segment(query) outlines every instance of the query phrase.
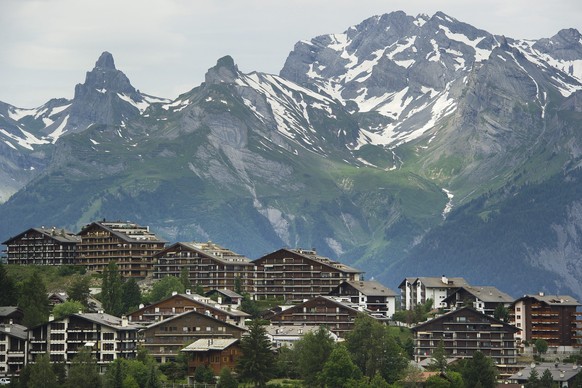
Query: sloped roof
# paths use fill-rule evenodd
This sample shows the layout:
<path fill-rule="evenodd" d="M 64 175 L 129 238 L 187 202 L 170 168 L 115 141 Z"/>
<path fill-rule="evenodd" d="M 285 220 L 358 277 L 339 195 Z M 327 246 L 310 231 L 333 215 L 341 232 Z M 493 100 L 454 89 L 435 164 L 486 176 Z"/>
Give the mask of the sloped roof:
<path fill-rule="evenodd" d="M 411 329 L 413 332 L 420 331 L 433 324 L 439 321 L 443 321 L 458 315 L 462 315 L 467 312 L 476 314 L 477 315 L 484 319 L 485 322 L 488 321 L 492 324 L 498 325 L 502 325 L 505 329 L 513 332 L 517 332 L 522 330 L 518 328 L 493 317 L 482 313 L 478 311 L 471 307 L 465 307 L 443 314 L 425 322 L 419 324 Z"/>
<path fill-rule="evenodd" d="M 143 227 L 135 223 L 118 221 L 114 222 L 108 221 L 102 221 L 98 222 L 94 222 L 83 227 L 81 231 L 77 235 L 82 236 L 85 232 L 93 227 L 100 228 L 106 230 L 115 236 L 124 241 L 131 243 L 166 243 L 167 241 L 158 238 L 154 233 L 150 232 L 148 227 Z"/>
<path fill-rule="evenodd" d="M 540 377 L 547 369 L 551 373 L 553 382 L 564 382 L 568 381 L 578 374 L 582 369 L 581 367 L 575 364 L 559 363 L 545 362 L 547 363 L 536 363 L 534 367 Z M 512 375 L 509 379 L 521 381 L 527 381 L 532 371 L 532 365 L 529 365 Z"/>
<path fill-rule="evenodd" d="M 162 300 L 143 307 L 130 313 L 132 315 L 140 311 L 146 310 L 166 302 L 171 299 L 180 298 L 185 298 L 195 302 L 206 308 L 224 313 L 227 315 L 234 317 L 249 317 L 250 315 L 240 310 L 232 309 L 228 310 L 216 307 L 199 299 L 204 297 L 197 294 L 176 294 Z"/>
<path fill-rule="evenodd" d="M 7 334 L 5 335 L 16 337 L 22 339 L 27 339 L 27 327 L 22 325 L 16 324 L 12 323 L 14 324 L 0 324 L 0 332 Z"/>
<path fill-rule="evenodd" d="M 167 318 L 155 322 L 142 328 L 144 330 L 157 327 L 158 326 L 191 314 L 202 316 L 209 319 L 220 323 L 226 325 L 237 328 L 244 331 L 247 329 L 240 327 L 228 322 L 218 319 L 213 316 L 204 314 L 194 310 L 190 310 L 177 314 L 173 315 Z M 248 316 L 248 314 L 244 313 L 245 314 Z"/>
<path fill-rule="evenodd" d="M 457 277 L 447 278 L 448 282 L 444 283 L 442 277 L 418 277 L 415 281 L 421 281 L 426 287 L 435 288 L 452 288 L 469 286 L 469 283 L 465 279 L 461 277 Z"/>
<path fill-rule="evenodd" d="M 532 298 L 552 306 L 580 306 L 580 303 L 574 298 L 568 295 L 556 295 L 534 294 L 527 294 L 518 299 L 514 302 L 517 302 L 526 298 Z"/>
<path fill-rule="evenodd" d="M 182 246 L 188 250 L 195 252 L 203 257 L 209 258 L 224 264 L 231 264 L 235 263 L 239 265 L 251 265 L 251 260 L 244 256 L 236 253 L 217 244 L 209 242 L 205 243 L 195 242 L 177 242 L 155 254 L 156 257 L 165 257 L 166 254 L 178 246 Z"/>
<path fill-rule="evenodd" d="M 214 293 L 212 292 L 217 292 L 231 298 L 243 298 L 243 296 L 231 290 L 227 289 L 213 289 L 209 291 L 204 294 L 207 295 Z"/>
<path fill-rule="evenodd" d="M 397 294 L 392 290 L 386 287 L 380 283 L 376 281 L 346 281 L 346 283 L 353 287 L 363 294 L 369 296 L 396 296 Z"/>
<path fill-rule="evenodd" d="M 182 349 L 180 350 L 183 352 L 204 352 L 210 350 L 223 350 L 231 346 L 239 341 L 239 339 L 231 338 L 226 339 L 224 338 L 215 338 L 211 339 L 199 339 Z"/>
<path fill-rule="evenodd" d="M 496 302 L 503 303 L 512 303 L 514 300 L 514 298 L 492 286 L 464 286 L 466 287 L 461 287 L 446 298 L 444 301 L 450 300 L 455 297 L 453 296 L 462 290 L 464 290 L 477 298 L 482 301 L 488 303 Z"/>
<path fill-rule="evenodd" d="M 64 244 L 69 243 L 77 243 L 81 241 L 81 238 L 75 234 L 71 232 L 61 228 L 46 228 L 42 227 L 38 228 L 34 227 L 27 230 L 9 239 L 2 243 L 4 245 L 8 245 L 11 241 L 19 238 L 25 234 L 34 231 L 38 233 L 42 234 Z"/>
<path fill-rule="evenodd" d="M 22 309 L 16 306 L 0 306 L 0 317 L 6 317 L 16 312 L 23 313 Z"/>
<path fill-rule="evenodd" d="M 317 262 L 331 268 L 347 273 L 353 273 L 360 274 L 364 272 L 354 268 L 326 257 L 318 255 L 315 250 L 307 250 L 298 248 L 294 249 L 283 248 L 276 251 L 263 256 L 262 257 L 252 261 L 252 263 L 260 262 L 264 258 L 273 254 L 284 251 L 289 253 L 293 255 L 300 256 L 308 260 Z"/>

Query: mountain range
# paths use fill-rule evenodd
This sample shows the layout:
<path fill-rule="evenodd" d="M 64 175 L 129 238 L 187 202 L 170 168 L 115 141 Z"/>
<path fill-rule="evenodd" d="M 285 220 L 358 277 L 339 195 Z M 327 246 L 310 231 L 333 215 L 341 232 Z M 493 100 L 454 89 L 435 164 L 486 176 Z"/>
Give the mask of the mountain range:
<path fill-rule="evenodd" d="M 53 225 L 76 231 L 96 219 L 129 220 L 143 224 L 170 241 L 214 241 L 253 259 L 284 246 L 309 248 L 365 271 L 367 276 L 395 288 L 405 276 L 463 276 L 473 285 L 493 285 L 515 296 L 531 292 L 582 295 L 582 38 L 576 29 L 563 29 L 549 39 L 522 40 L 491 34 L 439 12 L 431 16 L 395 12 L 369 18 L 341 33 L 320 36 L 296 43 L 278 75 L 240 72 L 233 58 L 225 55 L 206 74 L 204 83 L 173 99 L 151 96 L 136 89 L 108 52 L 102 53 L 83 83 L 76 86 L 73 99 L 54 99 L 35 109 L 22 109 L 0 101 L 0 220 L 0 235 L 4 240 L 32 226 Z"/>

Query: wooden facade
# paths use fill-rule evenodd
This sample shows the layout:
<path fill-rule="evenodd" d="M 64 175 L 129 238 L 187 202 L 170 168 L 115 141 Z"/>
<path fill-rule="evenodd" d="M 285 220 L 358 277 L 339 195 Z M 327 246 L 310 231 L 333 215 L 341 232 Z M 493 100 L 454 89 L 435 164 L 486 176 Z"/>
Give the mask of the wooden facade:
<path fill-rule="evenodd" d="M 465 286 L 459 288 L 442 301 L 447 305 L 447 309 L 450 310 L 463 307 L 472 307 L 478 311 L 488 315 L 493 316 L 495 311 L 500 304 L 509 309 L 515 299 L 494 287 L 490 286 Z"/>
<path fill-rule="evenodd" d="M 194 311 L 188 311 L 183 313 L 150 325 L 140 331 L 140 338 L 142 346 L 159 362 L 173 361 L 185 344 L 201 339 L 211 340 L 222 339 L 240 339 L 242 335 L 246 330 L 239 326 L 234 325 L 208 315 Z"/>
<path fill-rule="evenodd" d="M 546 295 L 542 293 L 535 295 L 526 295 L 518 299 L 513 303 L 511 311 L 511 322 L 522 330 L 518 337 L 522 341 L 532 342 L 538 339 L 545 339 L 550 347 L 573 346 L 578 346 L 576 335 L 577 325 L 577 317 L 576 310 L 580 305 L 574 297 L 563 295 Z"/>
<path fill-rule="evenodd" d="M 335 334 L 340 337 L 344 337 L 346 333 L 353 329 L 354 322 L 358 314 L 362 312 L 357 305 L 352 304 L 347 301 L 342 301 L 338 298 L 330 296 L 318 296 L 307 301 L 291 307 L 275 314 L 269 318 L 272 325 L 288 325 L 323 326 Z"/>
<path fill-rule="evenodd" d="M 116 262 L 123 277 L 144 278 L 153 271 L 153 256 L 165 247 L 166 242 L 158 238 L 146 228 L 130 222 L 103 222 L 94 222 L 84 227 L 77 235 L 82 239 L 78 245 L 78 257 L 77 264 L 86 266 L 88 271 L 102 272 L 110 262 Z"/>
<path fill-rule="evenodd" d="M 201 286 L 205 292 L 216 288 L 234 290 L 239 286 L 242 292 L 249 292 L 252 284 L 254 266 L 249 259 L 232 251 L 211 242 L 204 243 L 196 242 L 178 242 L 157 253 L 154 257 L 155 261 L 154 268 L 154 278 L 158 279 L 168 276 L 179 277 L 183 268 L 187 268 L 191 285 Z"/>
<path fill-rule="evenodd" d="M 318 295 L 326 295 L 344 281 L 358 281 L 363 272 L 325 257 L 318 256 L 314 250 L 290 249 L 281 249 L 253 261 L 256 268 L 255 277 L 252 294 L 259 300 L 273 298 L 282 299 L 289 301 L 299 302 L 313 298 Z"/>
<path fill-rule="evenodd" d="M 181 350 L 189 354 L 188 371 L 188 376 L 193 376 L 197 367 L 203 365 L 212 370 L 215 376 L 219 375 L 222 368 L 228 368 L 233 372 L 236 368 L 237 362 L 241 354 L 240 339 L 200 339 Z"/>
<path fill-rule="evenodd" d="M 40 227 L 42 228 L 31 228 L 4 242 L 2 244 L 6 246 L 7 260 L 7 264 L 28 265 L 60 265 L 75 264 L 77 245 L 81 239 L 76 235 L 63 229 Z"/>
<path fill-rule="evenodd" d="M 414 356 L 417 363 L 431 357 L 441 340 L 447 357 L 457 357 L 461 358 L 472 357 L 476 351 L 482 352 L 485 356 L 490 357 L 499 365 L 514 365 L 517 361 L 517 354 L 515 333 L 519 332 L 519 329 L 485 314 L 479 312 L 468 306 L 448 313 L 412 328 L 414 336 Z"/>

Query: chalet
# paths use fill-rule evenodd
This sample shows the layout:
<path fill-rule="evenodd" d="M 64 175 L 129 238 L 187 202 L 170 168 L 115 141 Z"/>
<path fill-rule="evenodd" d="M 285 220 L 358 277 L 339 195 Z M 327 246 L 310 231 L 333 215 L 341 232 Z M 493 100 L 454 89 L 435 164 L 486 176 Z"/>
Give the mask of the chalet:
<path fill-rule="evenodd" d="M 514 365 L 517 361 L 517 354 L 515 334 L 519 329 L 485 314 L 481 313 L 470 307 L 464 307 L 445 314 L 416 326 L 412 330 L 414 337 L 414 353 L 415 361 L 420 363 L 424 359 L 431 357 L 434 351 L 442 341 L 447 357 L 457 357 L 461 358 L 472 357 L 476 351 L 480 351 L 486 356 L 490 357 L 499 365 Z"/>
<path fill-rule="evenodd" d="M 399 288 L 401 291 L 401 301 L 403 310 L 410 310 L 419 304 L 423 304 L 430 299 L 433 301 L 433 308 L 443 308 L 447 306 L 442 301 L 453 293 L 458 287 L 464 287 L 469 285 L 464 278 L 449 278 L 443 275 L 442 277 L 426 277 L 406 278 L 400 283 Z"/>
<path fill-rule="evenodd" d="M 21 324 L 24 316 L 24 313 L 20 307 L 14 306 L 0 306 L 0 323 L 7 323 L 11 322 L 17 324 Z"/>
<path fill-rule="evenodd" d="M 162 250 L 154 255 L 154 278 L 158 279 L 167 276 L 174 276 L 179 277 L 183 268 L 187 269 L 191 285 L 201 286 L 206 292 L 213 289 L 223 289 L 236 290 L 238 285 L 242 291 L 248 292 L 252 283 L 254 267 L 249 259 L 232 251 L 211 242 L 204 243 L 194 242 L 178 242 Z"/>
<path fill-rule="evenodd" d="M 314 326 L 292 325 L 270 325 L 265 327 L 267 336 L 271 342 L 273 349 L 278 349 L 284 347 L 291 348 L 308 333 L 314 333 L 321 328 L 320 327 Z M 328 336 L 337 342 L 339 338 L 336 334 L 326 329 Z"/>
<path fill-rule="evenodd" d="M 206 314 L 191 310 L 168 318 L 152 324 L 142 329 L 139 334 L 142 346 L 159 362 L 173 361 L 185 344 L 200 339 L 214 340 L 219 339 L 240 339 L 242 335 L 246 330 L 243 328 L 216 318 Z"/>
<path fill-rule="evenodd" d="M 78 235 L 81 240 L 77 245 L 78 257 L 77 264 L 86 266 L 88 271 L 102 272 L 110 262 L 116 262 L 123 277 L 144 278 L 153 271 L 153 256 L 165 247 L 166 241 L 160 239 L 154 234 L 149 231 L 149 227 L 144 227 L 128 222 L 109 222 L 104 220 L 100 222 L 94 222 L 82 228 Z"/>
<path fill-rule="evenodd" d="M 363 272 L 319 255 L 314 250 L 292 249 L 281 249 L 253 261 L 256 268 L 256 277 L 252 294 L 259 300 L 275 298 L 298 302 L 320 295 L 326 295 L 344 281 L 359 281 Z"/>
<path fill-rule="evenodd" d="M 563 350 L 577 345 L 576 333 L 577 317 L 576 310 L 580 305 L 578 301 L 571 296 L 563 295 L 545 295 L 543 292 L 538 294 L 525 295 L 514 302 L 510 311 L 512 323 L 522 331 L 518 334 L 518 339 L 523 342 L 524 341 L 532 342 L 538 339 L 545 339 L 550 347 L 562 347 Z"/>
<path fill-rule="evenodd" d="M 27 352 L 27 338 L 26 327 L 9 321 L 9 322 L 0 324 L 0 376 L 11 376 L 18 375 L 27 362 L 26 358 Z"/>
<path fill-rule="evenodd" d="M 214 375 L 219 375 L 221 370 L 226 367 L 231 370 L 235 370 L 237 362 L 241 354 L 240 339 L 232 338 L 228 339 L 200 339 L 185 347 L 181 351 L 189 354 L 190 358 L 188 365 L 188 376 L 193 376 L 195 371 L 198 366 L 203 365 L 213 371 Z"/>
<path fill-rule="evenodd" d="M 130 322 L 138 324 L 146 325 L 169 318 L 188 311 L 196 311 L 202 314 L 208 315 L 220 320 L 243 328 L 245 324 L 245 319 L 249 318 L 249 314 L 231 307 L 218 305 L 209 298 L 188 292 L 185 294 L 175 294 L 163 300 L 141 308 L 129 314 L 128 318 Z"/>
<path fill-rule="evenodd" d="M 366 313 L 377 319 L 378 317 L 370 314 L 370 311 L 364 310 L 361 306 L 354 304 L 345 299 L 331 296 L 316 296 L 316 297 L 288 308 L 270 317 L 271 324 L 275 326 L 280 325 L 295 325 L 306 326 L 325 327 L 339 337 L 344 337 L 346 333 L 353 329 L 354 322 L 358 314 L 362 313 Z M 380 321 L 386 321 L 386 319 Z"/>
<path fill-rule="evenodd" d="M 41 228 L 31 228 L 1 243 L 6 246 L 7 260 L 7 264 L 28 265 L 60 265 L 75 264 L 77 245 L 80 241 L 80 238 L 74 234 L 63 229 L 39 227 Z"/>
<path fill-rule="evenodd" d="M 38 355 L 48 354 L 52 362 L 63 362 L 70 364 L 72 359 L 82 347 L 90 348 L 98 363 L 101 367 L 101 371 L 105 371 L 107 364 L 118 358 L 135 358 L 137 351 L 137 332 L 141 327 L 128 322 L 126 317 L 121 318 L 100 312 L 98 313 L 85 313 L 73 314 L 57 320 L 50 317 L 48 322 L 28 329 L 28 360 L 33 362 Z"/>
<path fill-rule="evenodd" d="M 395 292 L 376 281 L 345 281 L 332 290 L 329 295 L 341 297 L 348 297 L 351 303 L 357 304 L 370 311 L 374 314 L 379 314 L 384 317 L 391 318 L 395 311 L 396 301 L 397 294 Z"/>
<path fill-rule="evenodd" d="M 464 286 L 455 290 L 447 297 L 442 302 L 446 304 L 448 311 L 466 306 L 472 307 L 482 313 L 492 316 L 500 304 L 506 308 L 509 308 L 515 299 L 494 287 L 488 286 Z"/>
<path fill-rule="evenodd" d="M 218 304 L 225 305 L 240 307 L 243 299 L 243 296 L 231 290 L 227 289 L 215 289 L 208 291 L 204 294 L 212 300 L 216 300 Z"/>

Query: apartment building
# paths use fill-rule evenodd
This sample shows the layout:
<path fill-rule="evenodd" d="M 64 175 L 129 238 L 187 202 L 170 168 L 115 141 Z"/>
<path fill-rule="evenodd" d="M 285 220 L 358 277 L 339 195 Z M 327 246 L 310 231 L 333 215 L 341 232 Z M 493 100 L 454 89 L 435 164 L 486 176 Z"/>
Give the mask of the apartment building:
<path fill-rule="evenodd" d="M 391 318 L 395 311 L 396 307 L 396 298 L 397 294 L 395 292 L 376 281 L 344 281 L 328 294 L 332 296 L 345 297 L 349 298 L 350 302 L 358 305 L 368 310 L 373 314 L 377 314 L 387 318 Z"/>
<path fill-rule="evenodd" d="M 451 310 L 467 306 L 472 307 L 482 313 L 493 316 L 495 311 L 500 304 L 509 309 L 515 299 L 509 295 L 491 286 L 464 286 L 455 290 L 447 297 L 443 301 L 446 305 L 448 310 Z"/>
<path fill-rule="evenodd" d="M 444 299 L 451 295 L 457 288 L 469 286 L 465 279 L 457 277 L 449 278 L 443 275 L 442 277 L 420 277 L 406 278 L 400 283 L 399 288 L 401 291 L 401 302 L 403 310 L 410 310 L 419 304 L 424 304 L 429 299 L 433 300 L 433 308 L 445 308 Z"/>
<path fill-rule="evenodd" d="M 188 290 L 186 294 L 180 294 L 176 293 L 165 299 L 147 306 L 144 306 L 128 315 L 129 321 L 137 324 L 148 325 L 152 323 L 168 319 L 176 315 L 190 311 L 194 311 L 240 327 L 245 327 L 245 319 L 250 318 L 249 314 L 231 307 L 219 305 L 210 298 L 191 293 Z"/>
<path fill-rule="evenodd" d="M 515 365 L 517 361 L 516 339 L 515 334 L 520 331 L 518 328 L 468 307 L 463 307 L 428 321 L 412 328 L 414 339 L 414 358 L 417 363 L 431 357 L 441 340 L 447 357 L 454 357 L 463 358 L 472 357 L 476 351 L 481 351 L 486 357 L 491 357 L 498 366 Z"/>
<path fill-rule="evenodd" d="M 297 302 L 313 298 L 318 295 L 326 295 L 344 281 L 359 281 L 363 272 L 328 258 L 317 255 L 316 250 L 290 249 L 280 249 L 253 261 L 256 268 L 252 293 L 257 300 L 276 298 Z"/>
<path fill-rule="evenodd" d="M 576 336 L 577 324 L 577 308 L 581 305 L 578 301 L 572 297 L 567 295 L 547 295 L 543 293 L 535 294 L 525 295 L 514 302 L 510 311 L 512 323 L 522 331 L 518 334 L 518 339 L 523 342 L 524 341 L 532 342 L 538 339 L 545 339 L 550 347 L 572 347 L 578 345 Z"/>
<path fill-rule="evenodd" d="M 126 317 L 119 318 L 105 313 L 83 313 L 75 314 L 56 320 L 49 318 L 49 322 L 39 325 L 28 330 L 28 361 L 33 363 L 36 357 L 45 353 L 49 355 L 51 362 L 64 362 L 69 364 L 82 347 L 91 350 L 101 368 L 102 372 L 106 369 L 106 365 L 118 358 L 135 358 L 137 351 L 137 333 L 141 326 L 130 323 Z"/>
<path fill-rule="evenodd" d="M 273 326 L 282 325 L 289 325 L 312 326 L 318 327 L 323 326 L 339 337 L 344 337 L 346 333 L 353 329 L 354 322 L 358 314 L 363 313 L 369 314 L 376 319 L 386 323 L 387 319 L 381 319 L 357 304 L 351 303 L 348 298 L 342 298 L 331 296 L 317 296 L 302 303 L 295 305 L 276 313 L 268 318 Z"/>
<path fill-rule="evenodd" d="M 41 227 L 39 228 L 31 228 L 1 243 L 6 246 L 7 263 L 21 265 L 58 265 L 75 264 L 77 245 L 80 241 L 80 237 L 63 229 L 54 227 L 50 228 Z"/>
<path fill-rule="evenodd" d="M 26 364 L 27 344 L 27 338 L 26 327 L 9 321 L 9 322 L 0 324 L 0 376 L 14 376 L 19 374 Z"/>
<path fill-rule="evenodd" d="M 209 315 L 192 310 L 168 318 L 154 323 L 142 329 L 139 334 L 141 344 L 157 361 L 162 362 L 173 361 L 185 344 L 190 343 L 199 339 L 211 340 L 224 339 L 240 339 L 242 335 L 246 330 L 242 327 L 224 321 Z"/>
<path fill-rule="evenodd" d="M 189 279 L 192 285 L 203 287 L 205 292 L 214 289 L 224 289 L 235 290 L 240 287 L 241 292 L 250 292 L 254 271 L 254 266 L 248 258 L 211 242 L 202 243 L 198 242 L 178 242 L 162 250 L 154 255 L 154 278 L 158 279 L 167 276 L 174 276 L 179 277 L 183 268 L 188 270 Z"/>
<path fill-rule="evenodd" d="M 121 221 L 111 222 L 103 220 L 99 222 L 94 222 L 82 228 L 78 235 L 81 239 L 77 247 L 78 255 L 77 264 L 86 266 L 87 270 L 101 272 L 107 267 L 110 262 L 116 262 L 123 277 L 144 278 L 153 271 L 153 256 L 165 247 L 166 241 L 160 239 L 146 227 L 140 226 L 134 223 Z"/>

